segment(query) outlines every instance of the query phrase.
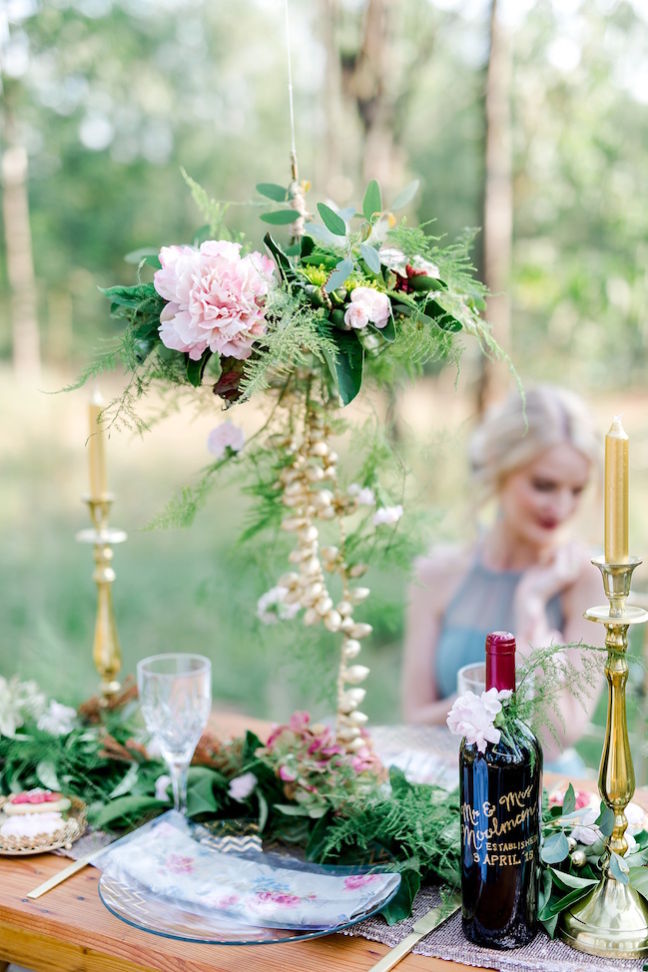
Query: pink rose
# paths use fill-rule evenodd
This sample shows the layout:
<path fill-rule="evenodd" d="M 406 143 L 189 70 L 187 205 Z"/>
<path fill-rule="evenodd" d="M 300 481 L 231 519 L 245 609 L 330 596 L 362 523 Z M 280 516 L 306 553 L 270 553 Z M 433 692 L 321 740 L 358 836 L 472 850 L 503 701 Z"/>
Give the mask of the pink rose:
<path fill-rule="evenodd" d="M 368 318 L 377 328 L 382 328 L 386 326 L 390 318 L 391 312 L 391 304 L 387 295 L 369 287 L 356 287 L 351 294 L 352 306 L 357 305 L 361 307 Z M 345 323 L 347 318 L 345 313 Z M 352 324 L 352 326 L 359 326 Z"/>
<path fill-rule="evenodd" d="M 207 241 L 197 248 L 186 246 L 162 247 L 159 256 L 162 267 L 154 275 L 154 288 L 167 302 L 160 316 L 160 338 L 166 347 L 188 353 L 191 360 L 198 360 L 208 348 L 214 353 L 240 359 L 248 358 L 255 338 L 265 332 L 264 299 L 271 285 L 275 264 L 257 251 L 241 258 L 240 245 L 226 241 Z"/>
<path fill-rule="evenodd" d="M 229 420 L 223 423 L 212 430 L 209 434 L 207 442 L 207 448 L 218 460 L 224 457 L 227 447 L 235 452 L 239 452 L 243 447 L 245 439 L 243 431 L 237 426 Z"/>
<path fill-rule="evenodd" d="M 351 328 L 358 329 L 366 327 L 369 322 L 369 315 L 365 307 L 358 303 L 348 305 L 344 318 L 345 324 Z"/>

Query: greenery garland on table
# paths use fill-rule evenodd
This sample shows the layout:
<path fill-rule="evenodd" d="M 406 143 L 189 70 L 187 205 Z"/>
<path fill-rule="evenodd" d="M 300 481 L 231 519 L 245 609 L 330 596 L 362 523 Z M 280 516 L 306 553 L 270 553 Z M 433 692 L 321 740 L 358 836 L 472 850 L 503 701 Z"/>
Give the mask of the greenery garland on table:
<path fill-rule="evenodd" d="M 337 681 L 337 740 L 351 751 L 362 747 L 361 729 L 367 718 L 360 710 L 369 669 L 356 659 L 372 627 L 356 615 L 371 591 L 360 581 L 371 562 L 409 564 L 418 525 L 412 522 L 410 539 L 396 531 L 404 509 L 402 473 L 390 476 L 390 448 L 380 435 L 353 453 L 354 474 L 341 474 L 334 440 L 350 427 L 342 412 L 366 384 L 388 389 L 434 360 L 458 360 L 461 349 L 456 337 L 460 331 L 474 340 L 483 352 L 500 353 L 481 317 L 486 288 L 474 278 L 469 256 L 471 234 L 450 245 L 393 215 L 413 200 L 418 184 L 414 183 L 387 206 L 376 181 L 369 182 L 360 208 L 317 203 L 318 221 L 306 211 L 305 185 L 294 180 L 287 187 L 261 182 L 257 192 L 275 205 L 260 218 L 289 237 L 283 243 L 269 233 L 264 235 L 266 255 L 231 237 L 224 224 L 228 205 L 209 198 L 200 185 L 185 177 L 207 223 L 190 244 L 131 254 L 139 269 L 136 285 L 105 288 L 113 316 L 127 324 L 116 345 L 93 364 L 80 381 L 121 363 L 130 377 L 123 395 L 105 409 L 104 421 L 145 428 L 137 412 L 137 401 L 154 387 L 206 406 L 228 408 L 264 396 L 264 421 L 246 444 L 242 431 L 228 419 L 211 432 L 208 445 L 215 458 L 194 486 L 183 490 L 156 521 L 156 525 L 189 525 L 220 474 L 234 468 L 242 474 L 255 504 L 243 539 L 254 538 L 257 556 L 260 533 L 269 533 L 273 571 L 284 553 L 279 537 L 288 535 L 293 545 L 273 587 L 258 600 L 257 613 L 264 622 L 288 622 L 299 617 L 308 628 L 321 625 L 341 638 Z M 155 270 L 151 283 L 142 278 L 147 267 Z"/>
<path fill-rule="evenodd" d="M 242 818 L 255 822 L 264 838 L 302 847 L 308 858 L 318 862 L 355 862 L 387 852 L 402 873 L 401 891 L 384 912 L 390 924 L 410 915 L 412 902 L 423 881 L 459 887 L 461 838 L 458 789 L 450 792 L 438 786 L 410 782 L 394 767 L 388 776 L 367 744 L 351 754 L 339 744 L 331 727 L 311 723 L 307 713 L 295 713 L 287 724 L 275 728 L 264 744 L 253 732 L 227 743 L 207 735 L 201 739 L 189 774 L 188 814 L 199 819 Z M 90 823 L 94 828 L 117 831 L 131 827 L 170 807 L 169 782 L 163 762 L 147 752 L 134 689 L 126 690 L 110 710 L 101 710 L 96 702 L 82 706 L 80 712 L 47 700 L 34 684 L 0 679 L 0 794 L 41 786 L 78 796 L 88 802 Z M 605 862 L 604 838 L 612 832 L 614 816 L 604 803 L 592 810 L 588 794 L 576 793 L 571 783 L 564 794 L 543 795 L 540 920 L 550 937 L 554 935 L 560 912 L 588 893 L 599 878 Z M 521 672 L 524 686 L 531 671 L 536 671 L 535 708 L 525 688 L 505 706 L 495 722 L 505 733 L 507 719 L 519 711 L 539 720 L 556 699 L 557 669 L 571 682 L 587 683 L 600 668 L 601 650 L 583 651 L 584 661 L 576 669 L 554 648 L 534 652 Z M 648 898 L 648 833 L 641 824 L 631 838 L 627 857 L 612 856 L 609 864 L 617 881 L 629 882 Z"/>

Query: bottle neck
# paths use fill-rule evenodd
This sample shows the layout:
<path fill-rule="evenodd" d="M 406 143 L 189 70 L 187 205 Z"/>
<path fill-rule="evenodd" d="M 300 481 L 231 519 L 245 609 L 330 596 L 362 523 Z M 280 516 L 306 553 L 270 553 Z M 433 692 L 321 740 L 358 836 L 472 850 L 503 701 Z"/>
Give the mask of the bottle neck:
<path fill-rule="evenodd" d="M 498 691 L 505 690 L 515 690 L 515 654 L 513 650 L 512 652 L 503 654 L 486 653 L 485 677 L 485 687 L 487 691 L 492 688 L 496 688 Z"/>

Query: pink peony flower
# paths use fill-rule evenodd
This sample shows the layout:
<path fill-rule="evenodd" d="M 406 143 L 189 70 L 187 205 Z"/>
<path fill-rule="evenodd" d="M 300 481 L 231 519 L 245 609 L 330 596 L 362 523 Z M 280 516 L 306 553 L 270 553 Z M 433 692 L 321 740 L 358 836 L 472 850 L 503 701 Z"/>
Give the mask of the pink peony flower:
<path fill-rule="evenodd" d="M 207 348 L 216 354 L 242 359 L 249 357 L 254 339 L 265 332 L 263 300 L 271 286 L 274 263 L 258 251 L 241 258 L 239 244 L 223 241 L 207 241 L 197 248 L 186 246 L 162 247 L 159 256 L 162 267 L 154 275 L 154 288 L 167 302 L 161 314 L 160 338 L 166 347 L 188 353 L 191 359 L 198 360 Z"/>
<path fill-rule="evenodd" d="M 235 452 L 240 452 L 244 445 L 245 440 L 244 431 L 229 420 L 223 423 L 212 430 L 209 434 L 207 441 L 207 449 L 211 453 L 218 459 L 222 459 L 228 447 Z"/>
<path fill-rule="evenodd" d="M 487 743 L 498 743 L 500 739 L 500 730 L 494 726 L 494 721 L 502 708 L 502 701 L 509 699 L 513 693 L 509 690 L 499 691 L 493 687 L 487 692 L 483 692 L 478 696 L 472 692 L 467 692 L 457 698 L 450 711 L 447 718 L 447 724 L 451 732 L 466 739 L 467 744 L 476 744 L 478 751 L 484 753 Z"/>
<path fill-rule="evenodd" d="M 361 307 L 369 322 L 373 323 L 378 329 L 386 326 L 390 318 L 391 312 L 391 304 L 387 295 L 370 287 L 356 287 L 351 294 L 351 307 L 357 305 Z M 367 324 L 355 324 L 351 321 L 347 321 L 347 314 L 351 313 L 350 307 L 345 314 L 345 322 L 354 327 L 363 327 Z"/>

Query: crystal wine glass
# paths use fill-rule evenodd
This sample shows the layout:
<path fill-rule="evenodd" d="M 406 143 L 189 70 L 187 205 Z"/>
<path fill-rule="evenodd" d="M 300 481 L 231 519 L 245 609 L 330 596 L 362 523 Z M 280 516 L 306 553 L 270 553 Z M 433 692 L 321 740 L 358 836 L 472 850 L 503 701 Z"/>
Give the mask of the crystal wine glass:
<path fill-rule="evenodd" d="M 196 654 L 172 653 L 149 657 L 139 662 L 137 667 L 139 698 L 146 726 L 157 743 L 170 771 L 175 811 L 186 813 L 187 776 L 189 765 L 196 746 L 209 717 L 211 702 L 211 664 L 207 658 Z"/>

